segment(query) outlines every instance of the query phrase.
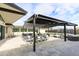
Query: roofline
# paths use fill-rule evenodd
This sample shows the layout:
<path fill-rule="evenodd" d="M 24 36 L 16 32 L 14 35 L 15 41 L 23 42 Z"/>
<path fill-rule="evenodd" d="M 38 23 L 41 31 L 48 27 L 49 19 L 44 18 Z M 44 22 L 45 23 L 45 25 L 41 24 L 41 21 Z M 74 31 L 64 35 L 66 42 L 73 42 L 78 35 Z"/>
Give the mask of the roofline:
<path fill-rule="evenodd" d="M 38 16 L 45 17 L 48 19 L 52 19 L 62 22 L 64 24 L 66 24 L 70 26 L 78 26 L 78 25 L 73 23 L 61 20 L 60 20 L 56 18 L 54 18 L 47 16 L 39 14 L 33 14 L 29 19 L 31 20 L 27 20 L 27 22 L 32 20 L 33 16 L 36 15 L 37 15 L 38 18 Z"/>
<path fill-rule="evenodd" d="M 26 20 L 25 23 L 32 20 L 32 19 L 35 14 L 34 14 Z M 31 20 L 28 20 L 29 19 Z"/>
<path fill-rule="evenodd" d="M 26 13 L 28 12 L 26 11 L 20 7 L 13 3 L 3 3 L 6 4 L 10 6 L 20 10 Z"/>
<path fill-rule="evenodd" d="M 21 12 L 17 11 L 8 9 L 9 8 L 1 8 L 0 6 L 0 10 L 9 12 L 13 13 L 22 14 L 20 15 L 24 15 L 28 12 L 26 11 L 15 4 L 13 3 L 3 3 L 5 4 L 17 9 L 23 11 Z"/>
<path fill-rule="evenodd" d="M 70 23 L 68 24 L 72 24 L 76 26 L 78 25 L 70 22 L 69 22 L 57 19 L 58 18 L 54 18 L 47 16 L 43 16 L 45 15 L 38 14 L 38 16 L 41 16 L 53 19 L 63 22 L 67 24 Z"/>

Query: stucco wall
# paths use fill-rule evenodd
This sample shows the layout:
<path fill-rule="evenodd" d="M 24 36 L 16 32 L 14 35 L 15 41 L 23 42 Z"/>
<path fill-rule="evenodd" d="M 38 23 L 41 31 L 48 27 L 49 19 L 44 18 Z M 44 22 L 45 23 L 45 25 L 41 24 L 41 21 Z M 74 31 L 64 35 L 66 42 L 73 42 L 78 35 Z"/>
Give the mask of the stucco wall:
<path fill-rule="evenodd" d="M 0 20 L 0 25 L 5 26 L 5 23 L 4 22 Z"/>
<path fill-rule="evenodd" d="M 42 34 L 46 32 L 44 31 L 48 29 L 45 28 L 40 28 L 39 30 L 41 34 L 42 32 Z"/>
<path fill-rule="evenodd" d="M 12 37 L 14 35 L 13 30 L 13 26 L 11 25 L 6 25 L 6 33 L 5 31 L 6 35 L 6 39 L 8 37 Z"/>
<path fill-rule="evenodd" d="M 6 30 L 4 29 L 5 30 L 2 29 L 1 29 L 1 25 L 2 26 L 6 27 L 5 26 L 4 20 L 3 22 L 1 17 L 0 20 L 0 40 L 1 38 L 1 30 L 2 30 L 3 30 L 3 32 Z M 3 34 L 2 38 L 3 37 L 6 38 L 4 36 L 5 34 L 4 32 Z"/>

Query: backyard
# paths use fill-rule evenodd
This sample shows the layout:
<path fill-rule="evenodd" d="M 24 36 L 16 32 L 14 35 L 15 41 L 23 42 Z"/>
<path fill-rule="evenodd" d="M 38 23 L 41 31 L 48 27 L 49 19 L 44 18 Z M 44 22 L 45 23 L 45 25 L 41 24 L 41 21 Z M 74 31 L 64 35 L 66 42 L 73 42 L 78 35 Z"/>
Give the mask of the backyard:
<path fill-rule="evenodd" d="M 23 40 L 21 36 L 19 36 L 8 40 L 0 46 L 0 55 L 3 56 L 79 56 L 79 41 L 68 41 L 64 42 L 64 40 L 59 38 L 55 38 L 53 37 L 51 38 L 52 37 L 49 38 L 50 40 L 45 41 L 37 43 L 36 46 L 36 52 L 33 52 L 33 48 L 32 44 L 28 44 L 30 43 L 26 44 L 28 43 L 24 41 Z"/>

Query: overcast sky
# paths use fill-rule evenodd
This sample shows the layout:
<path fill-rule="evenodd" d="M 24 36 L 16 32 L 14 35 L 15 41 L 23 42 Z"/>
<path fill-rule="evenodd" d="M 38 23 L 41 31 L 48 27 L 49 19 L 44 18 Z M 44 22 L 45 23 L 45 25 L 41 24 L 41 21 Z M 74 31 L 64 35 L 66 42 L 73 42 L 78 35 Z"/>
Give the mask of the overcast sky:
<path fill-rule="evenodd" d="M 24 20 L 25 21 L 31 16 L 35 13 L 37 14 L 41 14 L 52 17 L 62 20 L 70 22 L 75 23 L 79 25 L 79 4 L 75 3 L 38 3 L 40 4 L 36 3 L 17 3 L 18 7 L 19 6 L 28 12 L 26 15 L 14 23 L 14 25 L 23 25 L 24 24 Z"/>

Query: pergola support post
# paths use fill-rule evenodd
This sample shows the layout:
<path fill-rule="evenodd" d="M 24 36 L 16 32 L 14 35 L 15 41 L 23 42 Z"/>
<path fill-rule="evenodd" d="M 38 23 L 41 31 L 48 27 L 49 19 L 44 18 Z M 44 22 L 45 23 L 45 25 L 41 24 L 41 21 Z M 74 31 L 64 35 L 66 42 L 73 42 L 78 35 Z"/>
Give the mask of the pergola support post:
<path fill-rule="evenodd" d="M 49 26 L 48 28 L 48 35 L 49 33 Z"/>
<path fill-rule="evenodd" d="M 74 26 L 74 35 L 76 35 L 76 26 Z"/>
<path fill-rule="evenodd" d="M 66 24 L 64 24 L 64 40 L 66 43 Z"/>
<path fill-rule="evenodd" d="M 36 15 L 34 15 L 33 20 L 33 36 L 34 40 L 33 41 L 33 50 L 35 53 L 36 49 L 36 40 L 35 31 L 36 19 Z"/>
<path fill-rule="evenodd" d="M 40 26 L 38 29 L 38 33 L 40 34 Z"/>

